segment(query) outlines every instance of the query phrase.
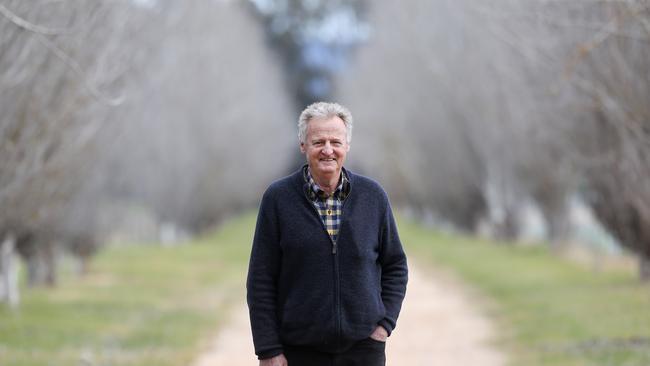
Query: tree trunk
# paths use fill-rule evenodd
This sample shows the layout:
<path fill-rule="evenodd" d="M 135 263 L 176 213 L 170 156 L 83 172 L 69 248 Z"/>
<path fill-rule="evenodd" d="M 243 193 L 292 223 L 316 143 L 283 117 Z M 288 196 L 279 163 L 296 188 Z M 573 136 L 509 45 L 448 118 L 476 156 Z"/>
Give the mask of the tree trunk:
<path fill-rule="evenodd" d="M 17 276 L 17 271 L 14 252 L 16 243 L 15 237 L 11 234 L 7 234 L 4 239 L 0 248 L 0 281 L 2 281 L 0 295 L 0 302 L 6 302 L 10 307 L 15 308 L 19 305 L 19 296 Z"/>
<path fill-rule="evenodd" d="M 27 267 L 27 285 L 30 287 L 35 287 L 40 285 L 44 283 L 44 276 L 41 261 L 40 254 L 36 253 L 24 259 L 24 263 L 26 263 Z"/>
<path fill-rule="evenodd" d="M 502 221 L 497 223 L 495 228 L 496 232 L 496 238 L 504 242 L 510 243 L 514 241 L 518 238 L 520 229 L 520 224 L 517 218 L 516 214 L 516 210 L 512 208 L 505 209 L 505 214 Z"/>
<path fill-rule="evenodd" d="M 57 249 L 56 244 L 50 241 L 44 245 L 44 253 L 45 284 L 48 287 L 55 287 L 57 283 L 57 262 L 56 253 Z"/>
<path fill-rule="evenodd" d="M 639 256 L 639 276 L 641 281 L 646 282 L 650 282 L 650 258 L 642 254 L 640 255 Z"/>
<path fill-rule="evenodd" d="M 84 276 L 88 275 L 90 272 L 90 256 L 86 255 L 80 257 L 80 263 L 81 265 L 80 269 L 80 273 L 83 277 Z"/>
<path fill-rule="evenodd" d="M 570 231 L 570 224 L 566 209 L 559 209 L 551 210 L 547 208 L 542 210 L 542 213 L 546 222 L 548 239 L 553 249 L 560 250 L 565 247 L 567 238 Z"/>

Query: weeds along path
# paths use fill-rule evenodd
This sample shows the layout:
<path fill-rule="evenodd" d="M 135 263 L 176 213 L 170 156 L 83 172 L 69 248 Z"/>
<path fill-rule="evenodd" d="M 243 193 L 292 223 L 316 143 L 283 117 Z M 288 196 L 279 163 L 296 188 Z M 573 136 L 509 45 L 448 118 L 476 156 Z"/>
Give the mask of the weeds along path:
<path fill-rule="evenodd" d="M 388 340 L 387 347 L 387 366 L 500 366 L 505 364 L 505 356 L 490 343 L 495 333 L 494 327 L 462 285 L 439 274 L 427 270 L 411 260 L 409 267 L 409 285 L 397 328 Z M 204 353 L 200 355 L 192 366 L 253 366 L 259 364 L 254 355 L 246 305 L 241 303 L 233 308 L 229 323 L 218 334 Z"/>

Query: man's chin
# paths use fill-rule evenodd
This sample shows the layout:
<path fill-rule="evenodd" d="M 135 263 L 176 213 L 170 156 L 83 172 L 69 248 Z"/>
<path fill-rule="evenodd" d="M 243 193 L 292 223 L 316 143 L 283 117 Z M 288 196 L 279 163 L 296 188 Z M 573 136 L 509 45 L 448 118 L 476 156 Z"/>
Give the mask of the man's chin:
<path fill-rule="evenodd" d="M 337 172 L 338 171 L 338 167 L 334 164 L 317 164 L 319 165 L 312 170 L 314 170 L 319 174 L 325 175 L 328 174 L 333 174 Z"/>

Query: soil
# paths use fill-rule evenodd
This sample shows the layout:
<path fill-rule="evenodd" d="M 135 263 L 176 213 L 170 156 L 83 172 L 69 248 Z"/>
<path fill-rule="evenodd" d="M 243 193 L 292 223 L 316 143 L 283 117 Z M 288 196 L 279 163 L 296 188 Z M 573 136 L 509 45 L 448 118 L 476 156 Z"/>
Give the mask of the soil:
<path fill-rule="evenodd" d="M 459 282 L 444 273 L 427 269 L 411 261 L 409 267 L 409 284 L 397 327 L 388 340 L 386 349 L 388 366 L 500 366 L 506 363 L 505 355 L 493 343 L 496 332 L 495 326 L 485 312 L 482 302 Z M 192 366 L 250 366 L 259 365 L 253 350 L 246 304 L 242 303 L 234 306 L 229 322 L 217 335 Z"/>

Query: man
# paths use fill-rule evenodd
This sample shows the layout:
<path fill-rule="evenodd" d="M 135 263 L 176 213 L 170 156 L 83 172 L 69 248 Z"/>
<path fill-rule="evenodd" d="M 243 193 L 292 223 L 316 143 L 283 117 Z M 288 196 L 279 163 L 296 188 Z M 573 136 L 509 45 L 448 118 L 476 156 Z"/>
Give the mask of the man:
<path fill-rule="evenodd" d="M 248 272 L 247 294 L 255 351 L 262 366 L 286 366 L 353 365 L 366 366 L 385 365 L 385 341 L 396 325 L 407 283 L 407 262 L 386 193 L 375 181 L 347 170 L 343 167 L 350 144 L 353 118 L 347 109 L 338 104 L 320 102 L 308 106 L 300 115 L 298 126 L 300 150 L 306 156 L 307 164 L 291 175 L 271 184 L 263 196 L 259 211 Z"/>

